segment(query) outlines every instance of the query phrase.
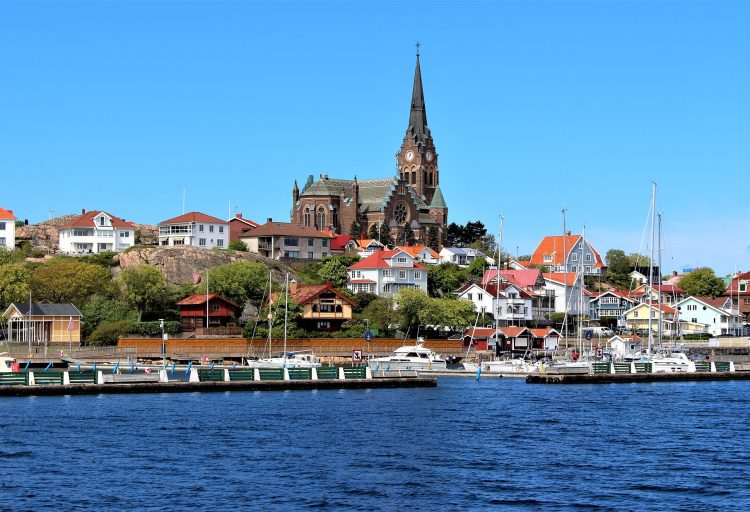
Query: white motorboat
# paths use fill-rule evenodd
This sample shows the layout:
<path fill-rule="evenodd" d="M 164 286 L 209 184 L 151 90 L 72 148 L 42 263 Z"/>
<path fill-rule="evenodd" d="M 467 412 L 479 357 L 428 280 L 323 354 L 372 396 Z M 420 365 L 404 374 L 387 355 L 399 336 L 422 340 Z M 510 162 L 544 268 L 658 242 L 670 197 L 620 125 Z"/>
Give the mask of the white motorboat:
<path fill-rule="evenodd" d="M 690 360 L 684 352 L 676 352 L 669 354 L 663 354 L 643 355 L 637 354 L 633 356 L 623 358 L 624 361 L 652 363 L 652 373 L 691 373 L 696 372 L 696 367 L 694 362 Z"/>
<path fill-rule="evenodd" d="M 562 361 L 560 362 L 555 362 L 544 366 L 544 373 L 570 375 L 586 375 L 592 373 L 592 366 L 590 361 Z"/>
<path fill-rule="evenodd" d="M 423 346 L 423 340 L 420 338 L 415 345 L 407 345 L 400 347 L 393 352 L 390 356 L 371 359 L 368 364 L 371 369 L 376 370 L 447 370 L 446 360 L 435 352 Z"/>
<path fill-rule="evenodd" d="M 247 360 L 247 367 L 252 368 L 269 368 L 273 369 L 284 368 L 320 368 L 322 365 L 312 351 L 301 351 L 299 352 L 288 352 L 284 355 L 276 357 L 262 358 L 255 360 Z"/>
<path fill-rule="evenodd" d="M 516 358 L 512 359 L 501 359 L 490 361 L 485 361 L 481 363 L 481 372 L 486 373 L 515 374 L 524 374 L 539 373 L 540 369 L 537 363 L 528 361 L 521 358 Z"/>
<path fill-rule="evenodd" d="M 12 372 L 12 364 L 16 362 L 14 358 L 9 356 L 7 352 L 0 354 L 0 373 L 8 373 Z"/>

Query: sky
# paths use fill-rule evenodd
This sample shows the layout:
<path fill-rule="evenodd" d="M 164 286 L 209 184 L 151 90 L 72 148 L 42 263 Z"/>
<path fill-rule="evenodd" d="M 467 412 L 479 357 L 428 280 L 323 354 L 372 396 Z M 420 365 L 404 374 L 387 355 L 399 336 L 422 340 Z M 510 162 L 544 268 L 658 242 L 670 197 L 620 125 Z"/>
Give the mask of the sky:
<path fill-rule="evenodd" d="M 543 236 L 561 234 L 563 206 L 568 229 L 585 236 L 603 255 L 609 248 L 648 252 L 644 239 L 653 181 L 657 182 L 657 210 L 663 213 L 662 262 L 665 271 L 710 265 L 721 275 L 750 267 L 749 207 L 746 184 L 750 160 L 750 2 L 427 2 L 195 2 L 166 1 L 0 2 L 0 205 L 33 223 L 61 214 L 100 209 L 134 222 L 153 224 L 182 213 L 183 190 L 188 210 L 225 218 L 238 211 L 255 221 L 289 220 L 292 183 L 324 172 L 341 179 L 395 176 L 395 156 L 407 126 L 417 40 L 421 43 L 422 72 L 429 125 L 440 157 L 440 182 L 453 223 L 479 219 L 494 233 L 504 216 L 503 247 L 513 254 L 531 254 Z"/>

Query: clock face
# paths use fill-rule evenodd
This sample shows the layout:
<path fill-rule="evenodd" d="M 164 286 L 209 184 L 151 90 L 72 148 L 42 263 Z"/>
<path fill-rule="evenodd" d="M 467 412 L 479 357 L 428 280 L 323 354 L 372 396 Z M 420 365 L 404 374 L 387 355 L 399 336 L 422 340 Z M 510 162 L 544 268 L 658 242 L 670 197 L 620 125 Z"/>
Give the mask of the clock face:
<path fill-rule="evenodd" d="M 414 159 L 414 155 L 413 151 L 408 151 L 405 156 L 407 161 L 411 161 Z"/>
<path fill-rule="evenodd" d="M 431 151 L 427 151 L 425 155 L 427 161 L 430 162 L 433 160 L 433 155 Z"/>

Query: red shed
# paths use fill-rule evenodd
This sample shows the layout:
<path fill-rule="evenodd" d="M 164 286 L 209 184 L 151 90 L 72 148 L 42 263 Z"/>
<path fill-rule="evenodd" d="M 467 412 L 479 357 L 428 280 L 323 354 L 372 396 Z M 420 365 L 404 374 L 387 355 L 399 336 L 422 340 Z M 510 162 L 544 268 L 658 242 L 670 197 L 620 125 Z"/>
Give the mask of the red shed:
<path fill-rule="evenodd" d="M 209 312 L 210 326 L 226 326 L 239 316 L 241 308 L 233 302 L 221 296 L 217 293 L 212 293 L 208 294 L 193 294 L 176 303 L 180 310 L 180 315 L 183 331 L 191 331 L 197 328 L 206 326 L 206 302 L 208 298 L 208 308 Z"/>

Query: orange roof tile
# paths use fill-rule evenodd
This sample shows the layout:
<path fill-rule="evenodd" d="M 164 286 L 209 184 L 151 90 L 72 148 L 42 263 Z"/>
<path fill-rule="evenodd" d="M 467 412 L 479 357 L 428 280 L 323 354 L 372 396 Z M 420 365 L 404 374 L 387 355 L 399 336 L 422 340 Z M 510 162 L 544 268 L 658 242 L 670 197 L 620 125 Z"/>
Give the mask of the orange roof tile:
<path fill-rule="evenodd" d="M 170 224 L 198 222 L 217 224 L 228 224 L 228 222 L 199 212 L 190 212 L 161 222 L 159 225 Z"/>
<path fill-rule="evenodd" d="M 581 238 L 581 235 L 568 235 L 566 236 L 548 236 L 544 237 L 537 248 L 531 256 L 530 264 L 543 266 L 548 265 L 562 265 L 566 262 L 563 253 L 564 248 L 569 254 Z M 586 243 L 592 251 L 595 257 L 594 268 L 600 268 L 604 266 L 603 261 L 600 255 L 588 241 Z M 551 256 L 553 261 L 545 261 L 544 256 Z"/>
<path fill-rule="evenodd" d="M 7 210 L 1 207 L 0 208 L 0 219 L 7 220 L 16 220 L 16 218 L 13 214 L 13 210 Z"/>

